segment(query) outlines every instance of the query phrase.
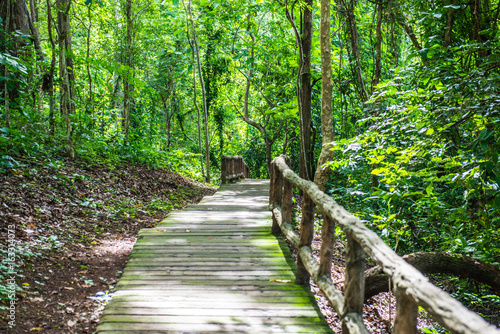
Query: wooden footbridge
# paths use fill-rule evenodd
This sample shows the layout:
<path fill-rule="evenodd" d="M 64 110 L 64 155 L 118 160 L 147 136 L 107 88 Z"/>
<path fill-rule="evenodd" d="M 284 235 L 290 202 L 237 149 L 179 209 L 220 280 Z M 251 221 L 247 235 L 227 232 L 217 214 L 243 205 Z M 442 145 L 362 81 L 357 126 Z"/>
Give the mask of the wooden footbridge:
<path fill-rule="evenodd" d="M 332 333 L 322 316 L 308 287 L 309 278 L 314 280 L 341 319 L 343 333 L 369 333 L 363 322 L 365 255 L 370 256 L 391 279 L 397 302 L 395 323 L 392 332 L 396 334 L 417 334 L 417 312 L 419 305 L 449 332 L 465 334 L 500 334 L 500 330 L 469 310 L 449 295 L 432 284 L 419 272 L 400 257 L 358 219 L 317 188 L 312 182 L 301 179 L 289 168 L 287 157 L 281 156 L 273 160 L 270 180 L 246 180 L 233 184 L 223 184 L 214 196 L 205 197 L 199 204 L 186 207 L 183 211 L 173 212 L 155 228 L 141 231 L 113 298 L 106 307 L 97 330 L 99 334 L 170 333 Z M 313 229 L 313 220 L 302 219 L 299 237 L 290 224 L 293 185 L 303 190 L 304 202 L 314 203 L 324 216 L 319 264 L 314 258 L 310 248 Z M 330 279 L 335 225 L 340 226 L 346 235 L 346 275 L 343 293 L 336 289 Z M 222 160 L 222 182 L 248 176 L 248 169 L 240 157 Z M 296 266 L 287 247 L 280 234 L 281 232 L 298 251 L 299 260 Z M 309 205 L 302 208 L 305 215 L 313 207 Z"/>
<path fill-rule="evenodd" d="M 97 333 L 292 333 L 332 333 L 318 309 L 311 292 L 293 283 L 295 265 L 287 246 L 281 237 L 271 235 L 271 213 L 269 209 L 269 180 L 246 180 L 237 183 L 221 186 L 214 196 L 205 197 L 199 204 L 186 207 L 183 211 L 173 212 L 154 229 L 144 229 L 140 233 L 122 277 L 117 285 L 117 291 L 105 310 L 97 330 Z"/>

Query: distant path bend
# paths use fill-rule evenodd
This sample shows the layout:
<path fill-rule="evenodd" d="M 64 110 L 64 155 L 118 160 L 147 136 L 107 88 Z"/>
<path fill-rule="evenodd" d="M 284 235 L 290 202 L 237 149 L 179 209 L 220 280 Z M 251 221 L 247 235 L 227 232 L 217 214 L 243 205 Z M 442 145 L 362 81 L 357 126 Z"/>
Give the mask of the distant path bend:
<path fill-rule="evenodd" d="M 269 180 L 245 180 L 234 184 L 223 185 L 213 196 L 206 197 L 197 205 L 188 206 L 182 211 L 173 212 L 155 228 L 141 231 L 113 298 L 106 307 L 96 332 L 101 334 L 122 333 L 257 333 L 332 333 L 320 312 L 310 291 L 293 284 L 295 265 L 287 246 L 281 237 L 271 235 L 271 214 L 268 208 Z"/>

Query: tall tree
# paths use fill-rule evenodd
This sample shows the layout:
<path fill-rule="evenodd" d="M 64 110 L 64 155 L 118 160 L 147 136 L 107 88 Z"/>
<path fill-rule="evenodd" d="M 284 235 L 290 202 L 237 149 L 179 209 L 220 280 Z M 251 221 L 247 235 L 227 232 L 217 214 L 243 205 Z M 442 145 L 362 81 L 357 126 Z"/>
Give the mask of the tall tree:
<path fill-rule="evenodd" d="M 320 35 L 321 61 L 322 77 L 321 112 L 322 140 L 322 147 L 314 179 L 315 184 L 323 191 L 326 191 L 327 186 L 331 173 L 331 169 L 325 166 L 326 163 L 333 160 L 334 156 L 334 152 L 332 149 L 332 143 L 334 139 L 333 116 L 332 105 L 333 83 L 331 57 L 330 28 L 330 0 L 321 0 Z M 329 274 L 331 271 L 331 259 L 333 251 L 334 223 L 328 216 L 324 216 L 323 219 L 321 256 L 329 261 L 322 261 L 322 266 L 320 269 L 320 275 Z"/>
<path fill-rule="evenodd" d="M 131 83 L 133 75 L 133 69 L 132 71 L 133 63 L 132 55 L 133 39 L 132 35 L 133 33 L 132 0 L 125 0 L 125 8 L 126 28 L 125 43 L 123 55 L 123 62 L 126 67 L 126 73 L 123 82 L 123 103 L 122 126 L 126 140 L 128 140 L 130 123 L 130 114 L 132 106 L 132 99 L 131 95 L 134 88 Z"/>
<path fill-rule="evenodd" d="M 71 115 L 74 111 L 74 80 L 72 59 L 68 55 L 71 51 L 71 40 L 69 14 L 71 4 L 71 0 L 58 0 L 58 15 L 59 49 L 59 66 L 61 82 L 60 85 L 60 92 L 61 96 L 60 100 L 60 108 L 65 120 L 66 132 L 66 137 L 68 154 L 73 160 L 75 157 L 75 153 L 73 141 L 73 131 L 71 119 Z"/>
<path fill-rule="evenodd" d="M 184 5 L 187 17 L 191 27 L 192 39 L 195 54 L 196 58 L 196 62 L 200 83 L 202 94 L 202 101 L 204 120 L 205 147 L 205 160 L 206 168 L 205 181 L 209 183 L 211 179 L 210 174 L 210 155 L 209 136 L 208 121 L 209 123 L 208 114 L 208 109 L 207 100 L 204 81 L 202 71 L 200 51 L 195 27 L 191 9 L 191 0 L 188 0 L 188 4 L 187 7 Z"/>

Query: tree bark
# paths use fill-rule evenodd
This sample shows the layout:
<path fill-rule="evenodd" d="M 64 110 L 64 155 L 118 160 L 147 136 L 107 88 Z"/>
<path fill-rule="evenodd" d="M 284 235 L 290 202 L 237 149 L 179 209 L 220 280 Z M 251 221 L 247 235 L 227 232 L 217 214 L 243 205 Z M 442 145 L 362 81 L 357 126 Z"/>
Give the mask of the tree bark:
<path fill-rule="evenodd" d="M 94 112 L 93 89 L 93 85 L 89 60 L 90 58 L 90 39 L 92 28 L 92 17 L 91 13 L 92 3 L 88 4 L 88 16 L 89 24 L 87 28 L 86 52 L 87 62 L 86 66 L 89 88 L 89 100 L 87 106 L 87 114 L 92 117 Z M 92 120 L 91 129 L 94 125 Z"/>
<path fill-rule="evenodd" d="M 132 26 L 133 22 L 132 17 L 132 0 L 126 0 L 125 6 L 126 26 L 126 34 L 124 56 L 124 62 L 127 67 L 127 72 L 123 82 L 123 91 L 124 89 L 123 102 L 122 127 L 124 132 L 126 141 L 128 140 L 129 134 L 130 120 L 131 98 L 131 94 L 132 86 L 129 81 L 131 67 L 132 65 Z"/>
<path fill-rule="evenodd" d="M 203 78 L 201 64 L 199 48 L 194 23 L 192 16 L 191 9 L 191 0 L 189 0 L 188 3 L 187 9 L 192 30 L 192 39 L 194 46 L 195 53 L 197 62 L 198 74 L 200 82 L 202 93 L 202 97 L 204 120 L 205 148 L 205 157 L 206 173 L 205 180 L 208 184 L 211 180 L 210 173 L 210 149 L 209 144 L 208 113 L 205 86 Z"/>
<path fill-rule="evenodd" d="M 430 274 L 437 273 L 454 275 L 463 278 L 469 278 L 489 286 L 498 294 L 500 294 L 500 268 L 461 254 L 457 254 L 441 252 L 417 252 L 403 257 L 406 261 L 424 274 Z M 365 300 L 379 293 L 388 291 L 388 279 L 379 266 L 370 269 L 365 272 L 366 280 Z"/>
<path fill-rule="evenodd" d="M 3 19 L 5 23 L 4 30 L 6 37 L 7 35 L 7 40 L 2 44 L 7 45 L 10 35 L 13 30 L 13 26 L 12 22 L 13 16 L 13 0 L 6 0 L 5 7 L 6 7 L 5 11 L 5 15 L 2 15 L 2 19 Z M 10 94 L 8 89 L 8 85 L 4 81 L 4 103 L 5 113 L 4 111 L 5 117 L 5 127 L 8 128 L 10 127 Z M 4 77 L 7 78 L 9 77 L 8 69 L 7 66 L 4 66 Z"/>
<path fill-rule="evenodd" d="M 61 83 L 60 85 L 61 97 L 60 108 L 65 120 L 66 132 L 66 137 L 68 154 L 71 159 L 75 158 L 72 134 L 73 132 L 70 116 L 73 110 L 72 79 L 70 73 L 70 60 L 67 56 L 67 52 L 70 52 L 71 48 L 69 17 L 69 12 L 71 4 L 71 0 L 59 0 L 58 5 L 59 9 L 58 14 L 59 46 L 59 63 Z"/>
<path fill-rule="evenodd" d="M 201 132 L 201 116 L 200 109 L 197 103 L 196 75 L 195 56 L 195 51 L 194 44 L 190 36 L 189 30 L 190 20 L 188 16 L 188 11 L 183 1 L 183 3 L 186 13 L 187 18 L 186 27 L 186 32 L 189 44 L 192 50 L 192 68 L 193 74 L 192 72 L 193 78 L 193 101 L 195 108 L 197 111 L 197 117 L 198 139 L 198 143 L 200 162 L 200 166 L 203 180 L 206 180 L 204 166 L 202 145 Z M 181 129 L 182 127 L 182 121 L 181 123 Z"/>
<path fill-rule="evenodd" d="M 456 3 L 456 0 L 451 0 L 450 2 L 450 6 L 448 9 L 447 21 L 445 29 L 444 42 L 444 47 L 450 47 L 451 45 L 451 34 L 453 29 L 453 25 L 454 7 Z"/>
<path fill-rule="evenodd" d="M 322 92 L 321 111 L 322 133 L 322 148 L 318 162 L 316 172 L 314 177 L 314 181 L 322 191 L 325 191 L 330 175 L 330 168 L 324 168 L 323 165 L 334 158 L 334 153 L 331 149 L 331 144 L 334 140 L 333 116 L 332 109 L 333 80 L 332 75 L 330 41 L 330 2 L 327 0 L 322 0 L 321 4 L 320 39 L 321 55 L 322 77 Z"/>
<path fill-rule="evenodd" d="M 358 38 L 356 19 L 354 13 L 354 0 L 346 0 L 347 4 L 343 3 L 347 13 L 347 24 L 350 34 L 351 38 L 350 39 L 352 51 L 356 65 L 356 75 L 358 84 L 358 88 L 360 96 L 363 102 L 369 99 L 365 89 L 364 81 L 362 75 L 359 53 Z"/>
<path fill-rule="evenodd" d="M 52 32 L 52 21 L 53 21 L 51 5 L 50 0 L 46 0 L 47 8 L 47 27 L 50 45 L 52 50 L 51 55 L 51 61 L 50 66 L 48 72 L 44 76 L 44 90 L 48 91 L 49 97 L 49 132 L 51 136 L 55 136 L 55 114 L 54 116 L 55 109 L 54 86 L 54 74 L 56 62 L 56 48 Z"/>
<path fill-rule="evenodd" d="M 321 0 L 320 28 L 320 46 L 321 50 L 322 84 L 321 116 L 322 132 L 322 148 L 314 177 L 314 182 L 321 191 L 325 191 L 331 172 L 330 168 L 324 168 L 323 165 L 334 158 L 334 152 L 330 149 L 331 143 L 334 139 L 332 104 L 333 84 L 331 60 L 330 31 L 330 0 Z M 331 272 L 331 267 L 334 241 L 335 221 L 326 215 L 323 215 L 322 237 L 324 238 L 320 249 L 321 258 L 320 275 L 326 275 Z M 313 203 L 308 195 L 303 196 Z"/>
<path fill-rule="evenodd" d="M 311 159 L 312 155 L 311 148 L 311 100 L 312 96 L 311 77 L 311 53 L 313 30 L 313 0 L 307 0 L 303 13 L 303 34 L 300 42 L 302 43 L 301 68 L 299 69 L 301 94 L 299 109 L 301 122 L 300 121 L 301 141 L 301 153 L 299 157 L 299 176 L 310 181 L 312 177 Z"/>
<path fill-rule="evenodd" d="M 381 55 L 382 33 L 382 22 L 383 6 L 383 2 L 379 2 L 377 5 L 377 15 L 376 34 L 375 57 L 375 68 L 372 82 L 371 93 L 373 93 L 380 80 L 381 74 Z"/>

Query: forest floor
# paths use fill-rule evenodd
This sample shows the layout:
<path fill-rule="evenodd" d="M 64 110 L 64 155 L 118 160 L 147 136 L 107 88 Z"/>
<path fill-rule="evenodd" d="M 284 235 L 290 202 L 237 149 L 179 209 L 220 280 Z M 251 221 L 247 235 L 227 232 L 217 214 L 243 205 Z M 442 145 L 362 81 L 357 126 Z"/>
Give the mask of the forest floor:
<path fill-rule="evenodd" d="M 104 306 L 109 299 L 126 263 L 140 229 L 153 227 L 171 211 L 199 201 L 203 196 L 212 194 L 217 190 L 164 170 L 152 170 L 142 166 L 124 166 L 120 168 L 111 168 L 98 164 L 62 161 L 52 161 L 45 164 L 29 164 L 22 169 L 12 170 L 0 176 L 0 245 L 12 245 L 9 240 L 13 239 L 16 256 L 13 264 L 16 271 L 17 297 L 14 327 L 9 328 L 8 322 L 6 281 L 8 265 L 6 249 L 2 249 L 0 255 L 0 309 L 0 333 L 94 333 Z M 387 293 L 383 293 L 369 300 L 365 307 L 365 322 L 370 331 L 376 333 L 390 333 L 390 320 L 394 319 L 395 309 L 394 297 Z M 323 314 L 334 331 L 340 333 L 340 321 L 319 290 L 313 284 L 312 288 Z M 341 289 L 343 284 L 343 243 L 339 242 L 335 246 L 336 253 L 332 279 Z M 316 254 L 322 239 L 317 234 L 312 244 Z M 423 316 L 419 321 L 419 326 L 432 327 L 430 321 Z"/>

